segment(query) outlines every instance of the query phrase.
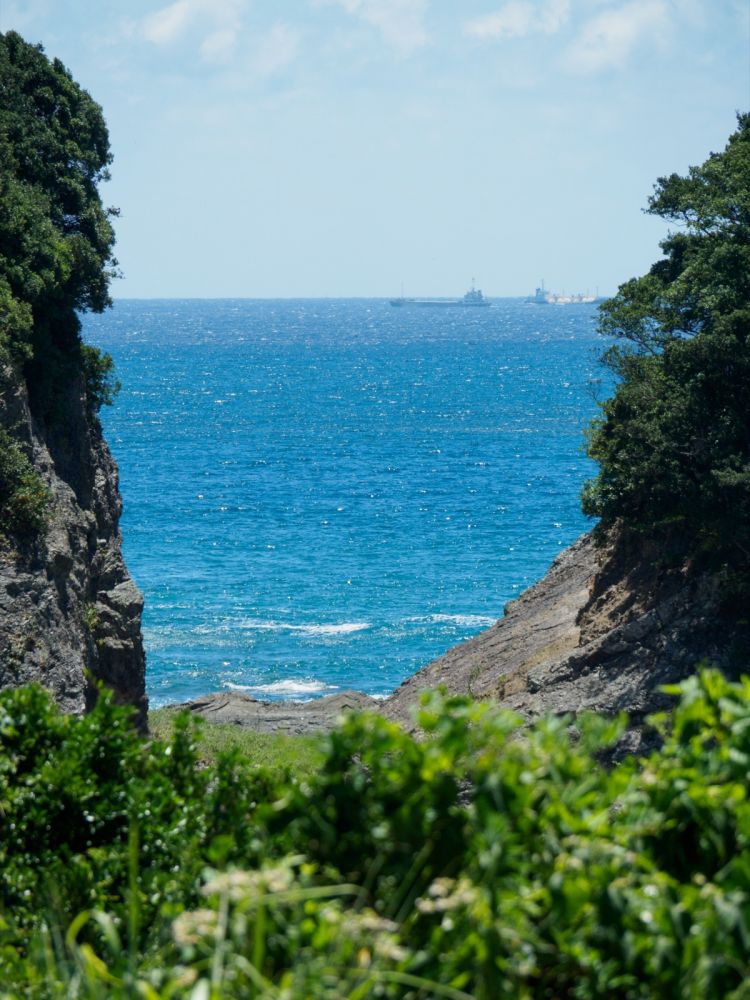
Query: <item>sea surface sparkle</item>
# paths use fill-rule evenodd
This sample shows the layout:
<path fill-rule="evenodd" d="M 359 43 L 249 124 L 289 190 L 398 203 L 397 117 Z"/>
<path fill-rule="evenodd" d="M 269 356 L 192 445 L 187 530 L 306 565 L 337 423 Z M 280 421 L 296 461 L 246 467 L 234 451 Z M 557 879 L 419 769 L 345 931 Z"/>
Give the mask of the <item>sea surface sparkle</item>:
<path fill-rule="evenodd" d="M 584 426 L 595 415 L 601 341 L 594 306 L 540 306 L 505 298 L 488 309 L 398 309 L 381 300 L 121 300 L 105 315 L 84 317 L 84 336 L 113 354 L 122 388 L 114 406 L 102 413 L 107 438 L 120 467 L 125 562 L 145 595 L 144 632 L 148 658 L 148 687 L 152 707 L 228 687 L 266 698 L 313 697 L 352 687 L 380 697 L 447 648 L 485 628 L 501 615 L 505 604 L 542 575 L 555 555 L 589 526 L 579 510 L 579 490 L 594 468 L 582 452 Z"/>

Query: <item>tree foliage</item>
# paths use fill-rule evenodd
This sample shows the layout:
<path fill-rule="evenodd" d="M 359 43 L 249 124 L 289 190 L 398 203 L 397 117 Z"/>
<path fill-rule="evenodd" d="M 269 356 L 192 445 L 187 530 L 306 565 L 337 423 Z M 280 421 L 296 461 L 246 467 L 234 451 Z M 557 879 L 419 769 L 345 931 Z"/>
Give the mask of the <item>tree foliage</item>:
<path fill-rule="evenodd" d="M 0 539 L 5 535 L 12 535 L 18 538 L 33 536 L 44 527 L 50 494 L 17 441 L 4 429 L 0 427 Z"/>
<path fill-rule="evenodd" d="M 276 997 L 494 1000 L 498 997 L 621 998 L 747 998 L 750 972 L 750 807 L 746 782 L 750 755 L 750 681 L 733 684 L 716 672 L 702 672 L 672 691 L 680 697 L 674 713 L 655 719 L 665 744 L 648 758 L 606 770 L 596 758 L 621 733 L 622 721 L 581 715 L 573 739 L 569 720 L 552 717 L 522 730 L 519 718 L 490 704 L 430 695 L 419 718 L 425 736 L 418 741 L 381 717 L 351 715 L 329 738 L 320 770 L 297 781 L 222 755 L 211 769 L 199 766 L 188 719 L 183 715 L 169 743 L 144 743 L 108 694 L 84 718 L 63 717 L 38 687 L 0 692 L 0 994 L 5 998 Z"/>
<path fill-rule="evenodd" d="M 682 176 L 676 174 L 658 179 L 647 210 L 675 225 L 661 245 L 663 255 L 644 276 L 626 282 L 601 309 L 600 330 L 618 341 L 603 357 L 620 381 L 612 398 L 603 404 L 601 417 L 591 427 L 588 453 L 600 463 L 599 475 L 584 489 L 584 511 L 610 524 L 620 519 L 633 528 L 669 542 L 678 558 L 697 557 L 698 564 L 725 565 L 740 575 L 750 572 L 750 115 L 742 114 L 726 148 Z"/>
<path fill-rule="evenodd" d="M 77 313 L 85 310 L 101 311 L 110 304 L 108 289 L 116 264 L 112 254 L 114 234 L 110 220 L 114 210 L 103 207 L 97 185 L 107 178 L 111 159 L 108 134 L 100 107 L 77 85 L 59 59 L 48 60 L 41 47 L 28 44 L 15 32 L 0 34 L 0 346 L 8 356 L 22 363 L 36 409 L 43 415 L 58 387 L 72 381 L 84 368 Z"/>

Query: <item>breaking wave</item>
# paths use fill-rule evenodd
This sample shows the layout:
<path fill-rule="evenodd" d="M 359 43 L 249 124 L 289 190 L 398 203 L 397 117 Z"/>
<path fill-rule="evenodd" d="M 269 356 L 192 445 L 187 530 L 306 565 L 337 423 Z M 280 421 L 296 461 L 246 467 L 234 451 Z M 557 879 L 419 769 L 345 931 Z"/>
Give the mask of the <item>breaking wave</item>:
<path fill-rule="evenodd" d="M 240 684 L 229 682 L 224 682 L 224 687 L 229 689 L 281 697 L 291 697 L 297 695 L 316 695 L 326 692 L 339 690 L 338 686 L 327 684 L 321 681 L 298 679 L 293 678 L 264 684 Z"/>

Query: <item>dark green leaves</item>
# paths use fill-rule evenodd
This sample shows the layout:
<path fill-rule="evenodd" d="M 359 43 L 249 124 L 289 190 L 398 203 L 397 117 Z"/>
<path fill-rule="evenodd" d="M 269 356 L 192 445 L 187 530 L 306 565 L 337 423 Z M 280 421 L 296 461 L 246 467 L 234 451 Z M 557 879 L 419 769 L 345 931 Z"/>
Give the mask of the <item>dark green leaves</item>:
<path fill-rule="evenodd" d="M 50 494 L 17 441 L 5 429 L 0 428 L 0 536 L 9 536 L 20 539 L 36 534 L 43 528 L 50 499 Z"/>
<path fill-rule="evenodd" d="M 49 61 L 40 47 L 29 45 L 15 32 L 0 35 L 0 346 L 5 342 L 14 361 L 25 360 L 25 373 L 28 383 L 45 383 L 45 392 L 32 393 L 32 405 L 40 404 L 39 415 L 47 418 L 51 411 L 48 403 L 57 386 L 65 386 L 82 370 L 91 384 L 90 357 L 79 351 L 77 311 L 101 311 L 110 304 L 108 285 L 114 273 L 112 211 L 102 207 L 97 185 L 108 177 L 110 156 L 108 135 L 100 107 L 75 82 L 59 60 Z M 92 411 L 108 399 L 107 378 L 102 381 L 96 373 L 89 400 Z"/>
<path fill-rule="evenodd" d="M 743 996 L 750 967 L 750 680 L 733 685 L 717 672 L 704 671 L 672 692 L 681 698 L 674 712 L 655 719 L 665 745 L 647 759 L 604 770 L 596 757 L 620 735 L 624 721 L 585 716 L 572 720 L 548 718 L 522 731 L 518 718 L 489 704 L 432 695 L 422 708 L 420 741 L 377 716 L 350 717 L 330 735 L 322 768 L 302 782 L 260 773 L 228 755 L 210 770 L 198 766 L 189 721 L 182 716 L 169 744 L 141 742 L 126 715 L 104 696 L 89 717 L 62 718 L 39 688 L 0 693 L 0 970 L 3 986 L 56 997 L 55 984 L 77 982 L 80 996 L 169 996 L 460 997 L 698 998 Z"/>
<path fill-rule="evenodd" d="M 623 341 L 602 359 L 620 379 L 614 397 L 603 404 L 601 417 L 591 428 L 588 453 L 600 463 L 600 473 L 584 490 L 584 511 L 612 525 L 618 519 L 657 540 L 665 540 L 677 525 L 683 541 L 672 553 L 679 562 L 701 556 L 696 565 L 723 567 L 735 578 L 750 573 L 750 311 L 750 116 L 742 114 L 725 150 L 681 177 L 676 174 L 658 181 L 648 210 L 680 226 L 661 243 L 664 255 L 645 276 L 624 283 L 616 296 L 602 306 L 600 330 Z"/>

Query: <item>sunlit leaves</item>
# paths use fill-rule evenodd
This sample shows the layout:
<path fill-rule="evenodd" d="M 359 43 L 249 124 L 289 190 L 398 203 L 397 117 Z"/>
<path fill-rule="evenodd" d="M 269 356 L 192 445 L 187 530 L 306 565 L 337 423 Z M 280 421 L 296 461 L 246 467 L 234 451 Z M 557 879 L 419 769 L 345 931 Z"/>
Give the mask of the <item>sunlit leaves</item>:
<path fill-rule="evenodd" d="M 135 996 L 387 997 L 617 997 L 621 998 L 743 996 L 750 957 L 750 808 L 747 779 L 750 750 L 750 679 L 733 685 L 717 672 L 703 671 L 671 692 L 680 697 L 675 711 L 654 719 L 665 744 L 648 758 L 605 769 L 599 758 L 621 735 L 624 719 L 546 719 L 524 729 L 517 717 L 490 704 L 432 694 L 423 702 L 419 741 L 377 716 L 349 716 L 329 737 L 321 769 L 300 783 L 289 777 L 264 775 L 229 756 L 209 770 L 198 767 L 190 722 L 183 716 L 170 744 L 144 744 L 106 696 L 85 719 L 63 718 L 37 688 L 0 694 L 0 895 L 0 966 L 5 984 L 38 988 L 39 996 Z"/>

